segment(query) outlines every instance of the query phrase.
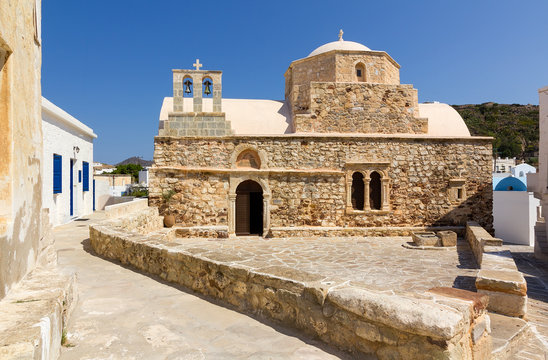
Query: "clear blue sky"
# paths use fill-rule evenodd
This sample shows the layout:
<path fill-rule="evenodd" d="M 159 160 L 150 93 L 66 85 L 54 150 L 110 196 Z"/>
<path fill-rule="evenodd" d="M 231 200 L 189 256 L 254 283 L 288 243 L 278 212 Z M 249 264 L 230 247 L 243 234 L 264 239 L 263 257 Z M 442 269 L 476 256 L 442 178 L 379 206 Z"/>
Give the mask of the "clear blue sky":
<path fill-rule="evenodd" d="M 191 68 L 197 57 L 206 69 L 223 70 L 223 97 L 281 99 L 284 95 L 284 73 L 291 61 L 307 56 L 316 47 L 336 39 L 340 28 L 344 29 L 344 39 L 361 43 L 374 50 L 386 50 L 401 66 L 401 82 L 414 84 L 419 92 L 419 101 L 438 101 L 453 104 L 478 103 L 493 101 L 500 103 L 538 104 L 537 89 L 548 84 L 548 0 L 511 1 L 507 0 L 411 1 L 323 1 L 283 0 L 269 1 L 97 0 L 91 1 L 43 0 L 42 21 L 43 52 L 42 91 L 44 96 L 92 128 L 98 135 L 95 145 L 95 161 L 116 163 L 130 156 L 153 159 L 153 136 L 157 134 L 159 112 L 163 97 L 172 95 L 172 68 Z"/>

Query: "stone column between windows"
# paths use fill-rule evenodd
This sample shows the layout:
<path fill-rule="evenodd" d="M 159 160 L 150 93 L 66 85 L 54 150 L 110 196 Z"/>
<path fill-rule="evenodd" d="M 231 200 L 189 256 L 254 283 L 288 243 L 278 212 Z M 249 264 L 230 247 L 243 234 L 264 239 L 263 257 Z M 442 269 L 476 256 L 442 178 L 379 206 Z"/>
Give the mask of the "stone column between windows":
<path fill-rule="evenodd" d="M 384 210 L 389 210 L 389 203 L 388 199 L 389 189 L 389 179 L 383 178 L 381 180 L 381 187 L 382 191 L 381 195 L 382 203 L 381 209 Z"/>
<path fill-rule="evenodd" d="M 352 179 L 347 174 L 346 183 L 346 205 L 347 211 L 351 211 L 353 210 L 351 194 L 352 190 Z"/>
<path fill-rule="evenodd" d="M 197 113 L 202 112 L 202 74 L 197 74 L 193 75 L 193 112 Z"/>
<path fill-rule="evenodd" d="M 370 180 L 366 180 L 369 178 L 364 177 L 364 186 L 364 210 L 369 210 L 371 209 L 370 204 L 370 189 L 369 191 L 370 185 Z"/>

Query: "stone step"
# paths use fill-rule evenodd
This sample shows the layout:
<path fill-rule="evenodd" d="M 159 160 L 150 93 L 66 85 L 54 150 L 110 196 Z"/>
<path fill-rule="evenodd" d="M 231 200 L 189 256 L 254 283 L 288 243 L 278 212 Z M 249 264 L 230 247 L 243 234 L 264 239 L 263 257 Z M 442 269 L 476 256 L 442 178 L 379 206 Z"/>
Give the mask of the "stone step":
<path fill-rule="evenodd" d="M 525 320 L 518 318 L 506 316 L 490 312 L 492 345 L 492 360 L 499 360 L 512 359 L 515 353 L 519 350 L 521 342 L 529 336 L 530 325 Z"/>

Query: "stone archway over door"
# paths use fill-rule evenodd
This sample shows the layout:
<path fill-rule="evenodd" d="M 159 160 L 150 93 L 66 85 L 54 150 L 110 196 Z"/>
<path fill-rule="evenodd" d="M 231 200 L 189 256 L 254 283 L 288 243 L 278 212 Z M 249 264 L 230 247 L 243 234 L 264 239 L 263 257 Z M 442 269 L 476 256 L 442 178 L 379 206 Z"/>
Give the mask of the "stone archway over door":
<path fill-rule="evenodd" d="M 235 223 L 235 231 L 236 235 L 263 235 L 263 191 L 261 186 L 256 182 L 252 180 L 248 180 L 239 184 L 236 190 Z"/>

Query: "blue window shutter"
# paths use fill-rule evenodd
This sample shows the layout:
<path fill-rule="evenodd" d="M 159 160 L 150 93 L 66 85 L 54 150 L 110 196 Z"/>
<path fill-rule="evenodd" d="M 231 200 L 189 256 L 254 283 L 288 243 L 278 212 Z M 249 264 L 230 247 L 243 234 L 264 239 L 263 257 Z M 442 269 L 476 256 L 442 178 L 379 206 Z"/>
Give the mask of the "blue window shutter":
<path fill-rule="evenodd" d="M 89 191 L 89 163 L 87 162 L 83 162 L 83 191 Z"/>
<path fill-rule="evenodd" d="M 54 194 L 63 192 L 62 191 L 62 157 L 61 155 L 53 154 L 53 192 Z"/>

